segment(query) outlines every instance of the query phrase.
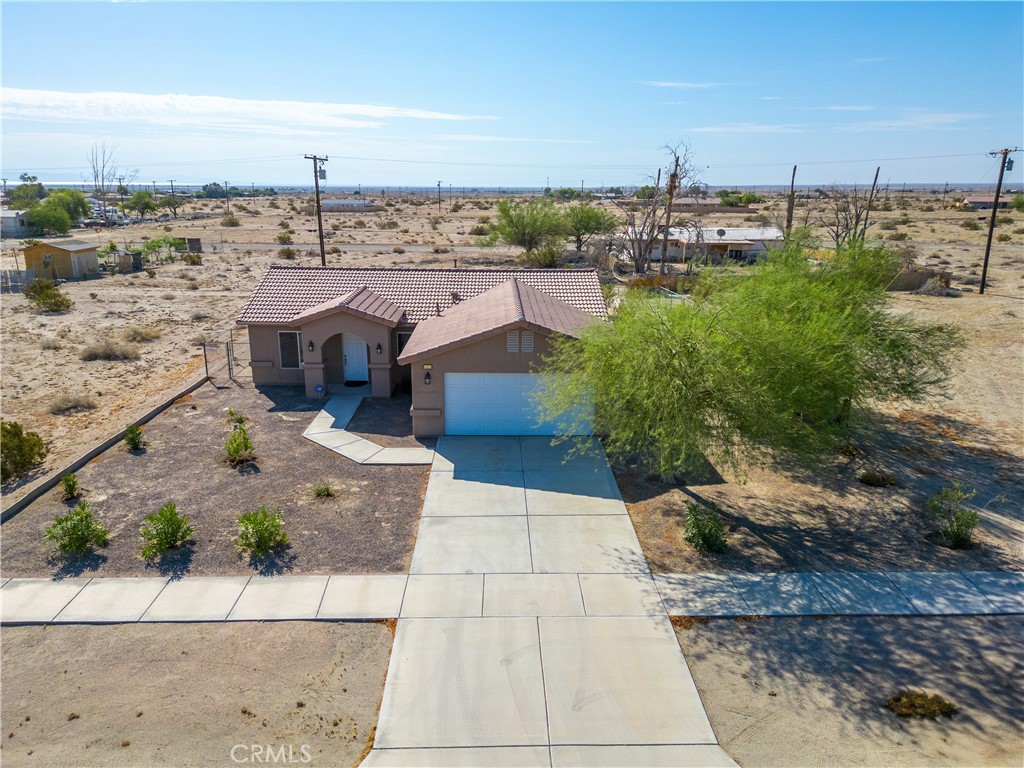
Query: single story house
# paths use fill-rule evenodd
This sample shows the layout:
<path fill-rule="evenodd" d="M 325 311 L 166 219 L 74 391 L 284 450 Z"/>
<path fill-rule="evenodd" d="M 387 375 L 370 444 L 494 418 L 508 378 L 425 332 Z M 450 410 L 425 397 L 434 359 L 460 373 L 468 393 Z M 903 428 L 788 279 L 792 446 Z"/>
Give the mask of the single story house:
<path fill-rule="evenodd" d="M 451 434 L 553 434 L 562 430 L 558 423 L 538 424 L 531 396 L 544 382 L 538 370 L 554 336 L 576 337 L 585 325 L 608 317 L 596 270 L 382 269 L 272 266 L 259 282 L 237 319 L 248 328 L 254 385 L 303 384 L 308 397 L 317 398 L 367 384 L 372 397 L 390 397 L 396 390 L 411 391 L 413 431 L 418 437 Z"/>
<path fill-rule="evenodd" d="M 966 196 L 958 205 L 965 210 L 991 210 L 993 207 L 993 198 L 982 196 Z M 1000 197 L 996 207 L 999 209 L 1006 209 L 1010 207 L 1012 200 L 1005 197 Z"/>
<path fill-rule="evenodd" d="M 672 198 L 672 212 L 715 213 L 749 213 L 750 209 L 748 206 L 725 206 L 720 199 L 705 197 L 684 196 Z"/>
<path fill-rule="evenodd" d="M 0 213 L 0 237 L 5 238 L 24 238 L 29 237 L 35 234 L 37 230 L 28 222 L 28 210 L 2 210 Z"/>
<path fill-rule="evenodd" d="M 711 226 L 699 228 L 671 227 L 669 231 L 667 257 L 673 261 L 684 261 L 691 258 L 703 259 L 706 255 L 712 262 L 719 262 L 727 257 L 749 263 L 773 246 L 780 245 L 784 240 L 784 233 L 779 227 L 753 227 Z M 652 247 L 652 261 L 660 261 L 664 234 L 660 234 Z"/>
<path fill-rule="evenodd" d="M 369 198 L 328 199 L 321 200 L 321 210 L 326 213 L 333 212 L 356 211 L 377 211 L 384 210 L 384 206 L 379 205 L 373 200 Z"/>
<path fill-rule="evenodd" d="M 43 243 L 23 248 L 25 259 L 26 269 L 34 270 L 38 278 L 71 280 L 84 278 L 90 275 L 99 273 L 98 245 L 74 240 L 66 240 L 59 243 Z"/>

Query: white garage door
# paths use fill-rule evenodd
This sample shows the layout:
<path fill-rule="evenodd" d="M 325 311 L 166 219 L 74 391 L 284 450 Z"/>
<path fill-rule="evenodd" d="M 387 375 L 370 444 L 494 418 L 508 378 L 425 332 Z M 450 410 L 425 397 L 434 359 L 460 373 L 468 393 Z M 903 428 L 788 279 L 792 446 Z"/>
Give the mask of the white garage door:
<path fill-rule="evenodd" d="M 562 434 L 566 426 L 567 419 L 539 424 L 538 411 L 530 395 L 543 385 L 544 377 L 537 374 L 446 373 L 444 378 L 445 394 L 445 433 L 451 435 L 519 435 L 534 434 L 545 435 Z M 589 416 L 584 423 L 584 433 L 589 434 L 591 429 Z"/>

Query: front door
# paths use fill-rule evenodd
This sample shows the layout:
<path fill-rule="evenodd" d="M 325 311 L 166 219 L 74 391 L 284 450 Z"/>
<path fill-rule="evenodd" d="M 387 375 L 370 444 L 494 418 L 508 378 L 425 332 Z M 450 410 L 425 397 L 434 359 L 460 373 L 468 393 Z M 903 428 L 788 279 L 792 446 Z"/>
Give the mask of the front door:
<path fill-rule="evenodd" d="M 366 342 L 360 337 L 346 333 L 343 338 L 344 378 L 346 382 L 368 382 L 368 348 Z"/>

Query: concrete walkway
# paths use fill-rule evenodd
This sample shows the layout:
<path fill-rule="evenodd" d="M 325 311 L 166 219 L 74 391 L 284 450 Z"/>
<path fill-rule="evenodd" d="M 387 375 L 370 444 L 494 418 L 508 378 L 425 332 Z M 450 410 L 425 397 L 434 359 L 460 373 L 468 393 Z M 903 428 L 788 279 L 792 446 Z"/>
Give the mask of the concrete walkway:
<path fill-rule="evenodd" d="M 346 428 L 365 395 L 369 393 L 369 384 L 348 393 L 331 397 L 303 433 L 305 438 L 357 463 L 373 465 L 429 465 L 433 462 L 434 451 L 423 447 L 385 447 L 349 432 Z"/>

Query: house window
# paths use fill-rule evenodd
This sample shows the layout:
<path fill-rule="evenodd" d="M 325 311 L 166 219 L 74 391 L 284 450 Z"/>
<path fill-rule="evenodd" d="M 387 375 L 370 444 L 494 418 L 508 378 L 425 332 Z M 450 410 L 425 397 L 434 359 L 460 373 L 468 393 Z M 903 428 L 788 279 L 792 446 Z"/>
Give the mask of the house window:
<path fill-rule="evenodd" d="M 525 353 L 533 353 L 533 331 L 523 331 L 521 334 L 521 350 Z"/>
<path fill-rule="evenodd" d="M 516 331 L 507 332 L 507 352 L 514 353 L 519 351 L 519 333 Z"/>
<path fill-rule="evenodd" d="M 44 255 L 43 260 L 44 264 L 50 264 L 52 261 L 52 254 L 48 253 Z"/>
<path fill-rule="evenodd" d="M 302 356 L 301 333 L 297 332 L 279 332 L 280 365 L 282 369 L 297 369 L 302 367 Z"/>
<path fill-rule="evenodd" d="M 401 355 L 412 334 L 412 332 L 396 332 L 396 356 Z"/>

